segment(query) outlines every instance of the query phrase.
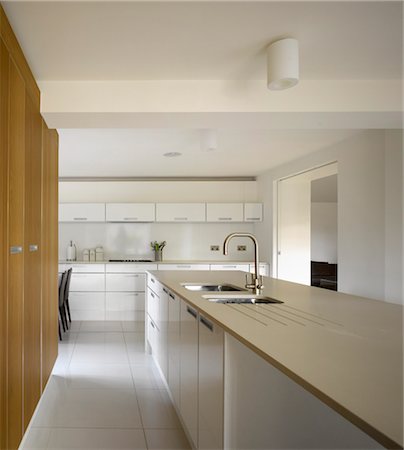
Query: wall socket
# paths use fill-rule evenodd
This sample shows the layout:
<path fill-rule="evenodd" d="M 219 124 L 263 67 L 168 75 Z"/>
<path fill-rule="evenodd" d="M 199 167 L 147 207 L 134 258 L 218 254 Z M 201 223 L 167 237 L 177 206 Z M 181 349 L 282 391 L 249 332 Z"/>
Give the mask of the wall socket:
<path fill-rule="evenodd" d="M 211 251 L 219 251 L 219 248 L 221 248 L 217 245 L 211 245 L 210 248 Z"/>
<path fill-rule="evenodd" d="M 237 251 L 246 251 L 246 245 L 238 245 L 237 247 Z"/>

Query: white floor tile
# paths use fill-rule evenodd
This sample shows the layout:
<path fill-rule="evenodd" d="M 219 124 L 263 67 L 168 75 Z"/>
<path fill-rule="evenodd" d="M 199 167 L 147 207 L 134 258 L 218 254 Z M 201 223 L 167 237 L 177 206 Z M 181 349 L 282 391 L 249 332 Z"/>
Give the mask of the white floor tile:
<path fill-rule="evenodd" d="M 137 390 L 137 396 L 143 424 L 144 428 L 175 429 L 181 429 L 181 425 L 166 391 L 155 389 L 153 390 Z"/>
<path fill-rule="evenodd" d="M 48 445 L 50 438 L 51 432 L 51 428 L 30 428 L 21 445 L 19 450 L 48 449 Z"/>
<path fill-rule="evenodd" d="M 71 360 L 71 364 L 79 364 L 91 362 L 97 364 L 128 364 L 128 356 L 125 341 L 122 333 L 112 332 L 102 332 L 86 333 L 80 332 L 78 336 Z"/>
<path fill-rule="evenodd" d="M 63 373 L 63 377 L 67 386 L 72 389 L 134 389 L 134 385 L 130 368 L 128 364 L 80 364 L 72 363 Z"/>
<path fill-rule="evenodd" d="M 163 382 L 153 361 L 147 365 L 131 365 L 132 374 L 136 389 L 164 389 L 165 387 Z"/>
<path fill-rule="evenodd" d="M 96 428 L 142 428 L 142 425 L 135 392 L 134 390 L 83 389 L 54 388 L 46 391 L 41 410 L 39 411 L 32 425 L 36 427 Z"/>
<path fill-rule="evenodd" d="M 145 432 L 147 444 L 149 450 L 192 450 L 185 435 L 183 431 L 179 429 L 173 430 L 163 429 L 145 429 Z"/>
<path fill-rule="evenodd" d="M 141 321 L 122 321 L 122 328 L 124 332 L 144 332 L 145 328 L 145 321 L 143 320 Z"/>
<path fill-rule="evenodd" d="M 86 429 L 70 428 L 66 429 L 56 428 L 52 430 L 49 446 L 50 449 L 99 449 L 107 450 L 116 449 L 147 449 L 143 430 L 115 429 Z"/>
<path fill-rule="evenodd" d="M 122 328 L 121 321 L 82 321 L 80 331 L 83 332 L 123 332 Z"/>
<path fill-rule="evenodd" d="M 80 331 L 81 323 L 81 321 L 79 320 L 74 320 L 74 317 L 72 317 L 72 321 L 73 322 L 69 323 L 69 332 L 76 332 Z"/>

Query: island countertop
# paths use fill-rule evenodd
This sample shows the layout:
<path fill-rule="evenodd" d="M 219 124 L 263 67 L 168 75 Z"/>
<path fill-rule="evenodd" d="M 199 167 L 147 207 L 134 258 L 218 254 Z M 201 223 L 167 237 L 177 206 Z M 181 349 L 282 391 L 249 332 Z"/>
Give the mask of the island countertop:
<path fill-rule="evenodd" d="M 149 271 L 153 276 L 169 289 L 197 309 L 270 363 L 383 445 L 389 448 L 403 448 L 403 306 L 297 284 L 265 277 L 263 294 L 285 302 L 281 304 L 242 305 L 213 303 L 202 297 L 215 293 L 189 291 L 181 283 L 230 283 L 244 288 L 245 274 L 241 272 L 207 272 Z"/>

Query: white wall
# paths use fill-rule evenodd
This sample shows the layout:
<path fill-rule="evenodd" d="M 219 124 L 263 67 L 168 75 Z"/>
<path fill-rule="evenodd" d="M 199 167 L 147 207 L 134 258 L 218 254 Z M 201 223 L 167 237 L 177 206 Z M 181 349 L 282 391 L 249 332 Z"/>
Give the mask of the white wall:
<path fill-rule="evenodd" d="M 103 245 L 106 258 L 139 257 L 153 258 L 150 248 L 150 241 L 168 241 L 163 253 L 164 260 L 215 260 L 222 261 L 237 260 L 244 261 L 253 259 L 253 248 L 250 240 L 240 239 L 230 245 L 228 257 L 222 254 L 221 247 L 227 234 L 237 231 L 253 232 L 253 224 L 245 223 L 231 224 L 217 223 L 219 224 L 139 223 L 132 224 L 126 223 L 93 223 L 81 224 L 60 223 L 59 228 L 59 259 L 65 259 L 66 248 L 70 240 L 75 241 L 80 259 L 83 248 L 93 248 L 99 245 Z M 139 181 L 135 182 L 59 182 L 59 202 L 255 202 L 257 198 L 257 183 L 253 181 Z M 247 245 L 247 251 L 243 252 L 236 251 L 237 244 Z M 220 245 L 220 251 L 211 252 L 210 245 Z"/>
<path fill-rule="evenodd" d="M 337 203 L 331 202 L 311 202 L 311 260 L 332 263 L 337 263 L 337 244 L 338 240 L 337 231 Z"/>
<path fill-rule="evenodd" d="M 231 232 L 240 231 L 253 232 L 253 224 L 218 224 L 138 223 L 60 223 L 59 228 L 59 259 L 64 260 L 66 256 L 66 249 L 71 239 L 75 242 L 78 252 L 78 257 L 80 261 L 83 248 L 94 248 L 100 245 L 104 247 L 105 259 L 113 259 L 143 257 L 147 259 L 155 259 L 150 247 L 150 242 L 155 240 L 160 241 L 166 240 L 167 244 L 163 251 L 163 260 L 199 260 L 238 261 L 253 260 L 253 250 L 251 241 L 244 239 L 235 240 L 231 243 L 228 256 L 224 256 L 222 252 L 222 245 L 225 238 Z M 235 250 L 239 244 L 247 245 L 247 251 L 242 252 Z M 220 245 L 220 251 L 210 251 L 210 245 Z"/>
<path fill-rule="evenodd" d="M 332 161 L 338 161 L 338 264 L 339 290 L 357 295 L 399 303 L 403 302 L 402 273 L 391 272 L 386 278 L 386 261 L 402 261 L 402 211 L 398 217 L 402 203 L 402 187 L 402 164 L 392 163 L 402 155 L 402 148 L 400 144 L 400 131 L 369 130 L 359 132 L 354 136 L 340 143 L 274 169 L 258 177 L 258 192 L 259 200 L 264 202 L 264 222 L 254 227 L 261 244 L 263 257 L 271 261 L 273 254 L 273 208 L 274 180 Z M 395 245 L 386 245 L 386 223 L 389 230 L 389 239 Z M 390 195 L 386 203 L 386 193 L 394 189 L 395 195 Z M 389 166 L 387 178 L 385 172 Z M 384 290 L 388 284 L 388 293 Z"/>

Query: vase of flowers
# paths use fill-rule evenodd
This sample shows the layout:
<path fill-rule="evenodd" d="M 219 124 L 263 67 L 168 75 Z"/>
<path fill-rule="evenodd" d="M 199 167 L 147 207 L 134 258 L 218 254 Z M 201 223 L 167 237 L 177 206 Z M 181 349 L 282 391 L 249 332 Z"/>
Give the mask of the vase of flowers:
<path fill-rule="evenodd" d="M 150 243 L 151 244 L 151 248 L 154 250 L 155 256 L 155 261 L 162 261 L 162 251 L 166 244 L 166 241 L 160 242 L 155 241 Z"/>

